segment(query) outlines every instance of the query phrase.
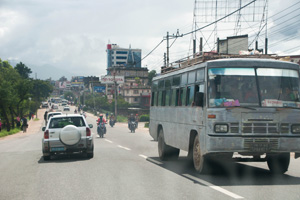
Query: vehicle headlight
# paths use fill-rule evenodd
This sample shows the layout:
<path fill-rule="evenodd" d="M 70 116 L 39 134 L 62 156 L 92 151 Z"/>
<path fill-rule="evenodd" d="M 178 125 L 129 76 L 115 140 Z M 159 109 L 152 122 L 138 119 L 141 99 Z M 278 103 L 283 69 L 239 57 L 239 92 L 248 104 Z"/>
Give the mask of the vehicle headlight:
<path fill-rule="evenodd" d="M 228 125 L 226 124 L 215 124 L 214 129 L 215 133 L 227 133 L 228 131 Z"/>
<path fill-rule="evenodd" d="M 291 129 L 292 133 L 300 133 L 300 124 L 296 124 L 292 125 Z"/>

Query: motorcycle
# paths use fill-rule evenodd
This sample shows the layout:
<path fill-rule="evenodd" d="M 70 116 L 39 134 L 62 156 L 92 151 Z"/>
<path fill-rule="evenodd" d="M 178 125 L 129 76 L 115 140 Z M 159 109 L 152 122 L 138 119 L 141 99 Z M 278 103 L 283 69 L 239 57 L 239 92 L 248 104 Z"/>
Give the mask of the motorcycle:
<path fill-rule="evenodd" d="M 112 128 L 115 124 L 115 120 L 110 120 L 109 123 Z"/>
<path fill-rule="evenodd" d="M 131 132 L 131 133 L 135 133 L 136 126 L 136 122 L 135 121 L 131 121 L 129 124 L 129 128 Z"/>
<path fill-rule="evenodd" d="M 99 124 L 98 124 L 97 128 L 97 132 L 100 138 L 103 138 L 104 136 L 105 133 L 106 135 L 106 130 L 104 122 L 103 122 Z"/>

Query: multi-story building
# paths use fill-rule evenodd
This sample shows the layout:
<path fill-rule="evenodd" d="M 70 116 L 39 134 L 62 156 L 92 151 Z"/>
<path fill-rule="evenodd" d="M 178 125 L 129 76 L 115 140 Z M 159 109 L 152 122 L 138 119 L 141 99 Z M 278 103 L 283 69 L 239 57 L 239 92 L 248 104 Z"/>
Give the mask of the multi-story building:
<path fill-rule="evenodd" d="M 108 68 L 108 74 L 114 74 L 117 76 L 124 76 L 125 80 L 125 82 L 124 83 L 119 85 L 119 94 L 120 94 L 124 97 L 125 101 L 126 101 L 133 105 L 141 107 L 149 107 L 151 87 L 148 84 L 148 70 L 147 68 L 121 67 L 114 67 L 112 68 Z M 111 89 L 108 88 L 109 91 L 113 89 L 114 88 L 110 87 Z"/>
<path fill-rule="evenodd" d="M 127 48 L 122 48 L 115 44 L 109 44 L 108 43 L 106 53 L 107 51 L 107 66 L 108 73 L 110 72 L 108 69 L 113 67 L 117 67 L 136 68 L 141 68 L 141 49 L 131 49 L 131 47 Z"/>

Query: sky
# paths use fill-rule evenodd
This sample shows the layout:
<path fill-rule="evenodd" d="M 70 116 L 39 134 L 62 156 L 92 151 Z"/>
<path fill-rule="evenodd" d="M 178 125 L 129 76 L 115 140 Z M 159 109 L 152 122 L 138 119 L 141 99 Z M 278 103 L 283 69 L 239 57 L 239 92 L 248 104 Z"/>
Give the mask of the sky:
<path fill-rule="evenodd" d="M 196 22 L 198 28 L 204 26 L 226 14 L 225 0 L 218 0 L 220 9 L 216 19 L 213 7 L 215 1 L 201 0 L 207 4 L 195 4 L 195 0 L 95 0 L 0 0 L 0 59 L 9 61 L 14 67 L 16 63 L 22 62 L 33 70 L 32 76 L 41 79 L 51 78 L 56 80 L 63 76 L 69 79 L 73 76 L 100 76 L 106 74 L 106 45 L 110 43 L 125 48 L 137 48 L 142 50 L 142 57 L 144 57 L 154 49 L 165 37 L 167 33 L 176 34 L 178 29 L 179 34 L 186 34 L 193 30 L 193 26 Z M 280 55 L 300 55 L 300 0 L 269 0 L 267 12 L 263 12 L 263 6 L 264 0 L 260 0 L 256 5 L 256 10 L 248 7 L 240 19 L 241 23 L 239 34 L 248 34 L 250 48 L 254 46 L 253 40 L 259 30 L 266 22 L 260 23 L 263 13 L 268 16 L 267 26 L 267 32 L 269 43 L 268 53 L 274 53 Z M 188 34 L 175 40 L 170 40 L 170 62 L 192 55 L 191 44 L 192 37 L 196 37 L 198 43 L 200 37 L 204 37 L 204 51 L 213 51 L 215 38 L 225 39 L 229 36 L 234 36 L 234 32 L 237 15 L 217 23 L 202 30 L 192 34 Z M 163 64 L 163 56 L 166 51 L 166 41 L 163 41 L 151 54 L 142 60 L 142 66 L 158 72 Z M 262 29 L 258 42 L 260 48 L 264 48 L 264 40 L 266 29 Z M 243 0 L 243 5 L 251 0 Z M 236 4 L 238 0 L 229 1 Z M 256 12 L 255 18 L 250 14 Z M 193 17 L 196 10 L 197 18 Z M 197 15 L 203 15 L 204 12 L 206 17 Z M 206 16 L 215 16 L 210 18 Z"/>

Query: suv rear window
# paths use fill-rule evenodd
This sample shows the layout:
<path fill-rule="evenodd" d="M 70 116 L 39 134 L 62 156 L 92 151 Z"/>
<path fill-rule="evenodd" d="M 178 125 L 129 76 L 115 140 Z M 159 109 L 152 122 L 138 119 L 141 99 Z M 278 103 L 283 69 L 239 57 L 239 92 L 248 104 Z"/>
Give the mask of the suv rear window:
<path fill-rule="evenodd" d="M 66 117 L 62 118 L 54 118 L 50 121 L 49 128 L 62 128 L 68 125 L 73 125 L 77 127 L 84 127 L 86 126 L 84 121 L 82 117 Z"/>

